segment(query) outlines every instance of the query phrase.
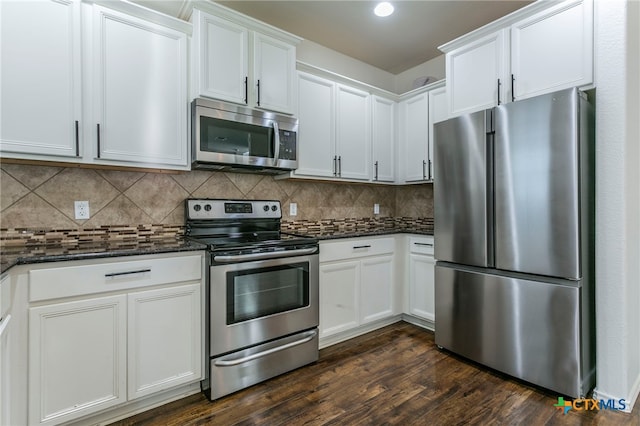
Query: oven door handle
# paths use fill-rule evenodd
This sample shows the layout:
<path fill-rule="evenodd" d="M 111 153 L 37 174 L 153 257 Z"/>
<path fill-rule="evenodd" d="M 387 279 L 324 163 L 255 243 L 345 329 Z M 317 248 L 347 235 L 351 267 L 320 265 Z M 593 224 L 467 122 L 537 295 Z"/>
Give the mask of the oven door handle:
<path fill-rule="evenodd" d="M 213 363 L 217 366 L 222 367 L 229 367 L 234 366 L 248 362 L 271 354 L 277 352 L 299 345 L 306 343 L 310 341 L 316 336 L 317 332 L 313 330 L 305 337 L 301 339 L 276 347 L 241 358 L 228 360 L 217 360 Z"/>
<path fill-rule="evenodd" d="M 317 252 L 318 248 L 314 247 L 314 248 L 297 249 L 291 250 L 286 250 L 271 252 L 259 253 L 236 255 L 214 255 L 213 260 L 217 262 L 234 262 L 241 261 L 258 260 L 274 258 L 279 258 L 291 256 L 312 254 Z"/>

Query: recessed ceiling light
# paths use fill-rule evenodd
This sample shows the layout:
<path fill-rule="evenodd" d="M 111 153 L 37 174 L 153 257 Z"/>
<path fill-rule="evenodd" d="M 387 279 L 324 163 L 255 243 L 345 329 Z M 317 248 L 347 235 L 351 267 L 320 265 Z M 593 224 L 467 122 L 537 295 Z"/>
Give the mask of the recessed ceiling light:
<path fill-rule="evenodd" d="M 375 7 L 374 12 L 377 16 L 381 17 L 385 17 L 390 15 L 394 12 L 394 8 L 391 3 L 387 2 L 381 2 Z"/>

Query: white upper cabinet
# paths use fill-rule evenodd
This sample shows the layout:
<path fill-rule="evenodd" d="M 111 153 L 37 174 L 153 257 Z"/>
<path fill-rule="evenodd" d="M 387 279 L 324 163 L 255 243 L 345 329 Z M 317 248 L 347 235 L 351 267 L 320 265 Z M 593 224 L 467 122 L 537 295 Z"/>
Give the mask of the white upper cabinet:
<path fill-rule="evenodd" d="M 448 99 L 450 110 L 452 116 L 484 109 L 492 107 L 503 102 L 505 82 L 505 31 L 498 31 L 494 33 L 473 41 L 446 54 L 446 79 L 448 83 Z"/>
<path fill-rule="evenodd" d="M 453 116 L 489 108 L 504 102 L 510 102 L 575 86 L 584 87 L 593 83 L 593 0 L 569 0 L 561 2 L 535 2 L 501 19 L 440 47 L 446 54 L 446 76 L 448 84 L 449 113 Z"/>
<path fill-rule="evenodd" d="M 193 37 L 194 47 L 192 51 L 193 59 L 194 97 L 202 96 L 262 109 L 290 114 L 294 113 L 296 45 L 301 39 L 261 23 L 217 4 L 199 4 L 204 10 L 194 9 L 191 20 L 194 26 Z"/>
<path fill-rule="evenodd" d="M 371 141 L 369 93 L 303 72 L 298 72 L 298 109 L 297 113 L 299 120 L 298 147 L 298 168 L 292 176 L 307 176 L 369 181 L 371 172 L 370 162 L 371 150 Z"/>
<path fill-rule="evenodd" d="M 81 103 L 80 1 L 42 1 L 0 1 L 0 47 L 2 68 L 0 90 L 1 96 L 0 119 L 0 150 L 3 155 L 17 153 L 70 157 L 78 157 L 80 153 L 78 126 L 82 124 Z"/>
<path fill-rule="evenodd" d="M 192 53 L 197 58 L 195 62 L 199 64 L 195 70 L 196 76 L 196 85 L 199 89 L 199 95 L 237 103 L 247 104 L 249 70 L 248 65 L 249 31 L 244 27 L 223 19 L 199 11 L 194 9 L 192 19 L 194 27 L 195 48 Z"/>
<path fill-rule="evenodd" d="M 554 7 L 523 20 L 511 26 L 511 71 L 513 75 L 513 99 L 518 100 L 570 87 L 587 85 L 593 82 L 593 4 L 589 1 L 570 1 L 558 4 Z"/>
<path fill-rule="evenodd" d="M 298 90 L 299 98 L 297 115 L 299 120 L 298 141 L 298 169 L 293 173 L 296 175 L 307 176 L 330 177 L 334 176 L 335 165 L 332 159 L 336 158 L 335 149 L 335 84 L 331 81 L 309 74 L 300 72 L 298 76 Z"/>
<path fill-rule="evenodd" d="M 93 119 L 96 157 L 101 160 L 187 167 L 187 37 L 184 33 L 109 9 L 93 5 L 93 60 Z"/>
<path fill-rule="evenodd" d="M 288 113 L 293 113 L 295 87 L 295 74 L 296 46 L 259 33 L 254 33 L 254 61 L 255 97 L 255 106 L 263 109 Z"/>
<path fill-rule="evenodd" d="M 370 149 L 371 145 L 370 126 L 369 93 L 339 84 L 337 86 L 336 151 L 338 156 L 336 173 L 338 177 L 362 180 L 368 180 L 370 176 Z"/>
<path fill-rule="evenodd" d="M 428 153 L 429 135 L 428 112 L 428 93 L 421 93 L 401 102 L 401 116 L 402 121 L 401 132 L 403 163 L 401 167 L 403 170 L 402 180 L 406 182 L 425 181 L 428 179 Z"/>
<path fill-rule="evenodd" d="M 448 119 L 448 101 L 446 87 L 444 86 L 428 91 L 429 105 L 429 139 L 428 156 L 429 160 L 428 167 L 428 171 L 429 179 L 433 180 L 435 173 L 434 152 L 435 139 L 434 130 L 434 125 L 437 123 Z"/>
<path fill-rule="evenodd" d="M 371 96 L 372 108 L 372 147 L 373 153 L 372 158 L 373 174 L 372 178 L 374 182 L 394 182 L 395 178 L 394 164 L 395 158 L 395 142 L 396 102 L 379 96 Z"/>

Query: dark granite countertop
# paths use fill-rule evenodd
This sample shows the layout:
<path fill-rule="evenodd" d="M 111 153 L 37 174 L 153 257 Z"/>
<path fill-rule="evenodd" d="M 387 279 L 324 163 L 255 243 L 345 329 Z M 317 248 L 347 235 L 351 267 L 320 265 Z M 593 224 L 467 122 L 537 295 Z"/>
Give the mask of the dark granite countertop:
<path fill-rule="evenodd" d="M 80 242 L 73 244 L 43 245 L 32 245 L 9 247 L 2 247 L 0 254 L 0 273 L 4 273 L 15 265 L 51 262 L 80 260 L 124 256 L 143 255 L 176 252 L 205 250 L 206 246 L 202 244 L 181 238 L 171 238 L 173 239 L 124 241 Z"/>

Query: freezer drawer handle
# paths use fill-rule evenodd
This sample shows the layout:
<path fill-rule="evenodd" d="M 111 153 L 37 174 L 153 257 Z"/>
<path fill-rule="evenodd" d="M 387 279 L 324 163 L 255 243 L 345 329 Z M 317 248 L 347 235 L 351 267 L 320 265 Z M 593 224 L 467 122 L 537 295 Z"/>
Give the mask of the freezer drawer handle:
<path fill-rule="evenodd" d="M 415 245 L 424 246 L 433 247 L 433 243 L 426 243 L 414 242 Z"/>
<path fill-rule="evenodd" d="M 226 360 L 216 360 L 214 364 L 220 367 L 229 367 L 234 366 L 248 362 L 286 349 L 306 343 L 310 341 L 316 336 L 317 332 L 315 330 L 310 332 L 307 336 L 299 340 L 294 341 L 281 346 L 276 347 L 244 357 L 236 359 Z"/>
<path fill-rule="evenodd" d="M 113 277 L 126 275 L 139 274 L 151 272 L 150 268 L 146 269 L 143 269 L 131 271 L 122 272 L 118 272 L 105 274 L 105 277 L 110 278 L 108 277 Z"/>
<path fill-rule="evenodd" d="M 353 246 L 353 249 L 360 249 L 367 248 L 371 248 L 371 245 L 361 245 L 359 246 Z"/>

